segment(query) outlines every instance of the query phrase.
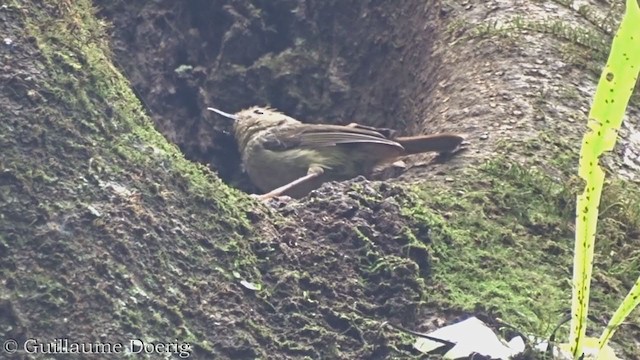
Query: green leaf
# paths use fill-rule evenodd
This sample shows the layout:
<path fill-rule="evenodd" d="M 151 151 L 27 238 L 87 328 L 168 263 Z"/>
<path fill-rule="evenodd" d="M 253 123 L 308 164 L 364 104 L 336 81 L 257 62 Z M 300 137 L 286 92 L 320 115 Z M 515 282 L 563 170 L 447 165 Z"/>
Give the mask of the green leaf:
<path fill-rule="evenodd" d="M 590 130 L 583 138 L 580 160 L 579 174 L 586 182 L 584 193 L 578 196 L 576 215 L 576 231 L 573 280 L 572 317 L 570 338 L 571 352 L 575 359 L 581 356 L 585 334 L 589 300 L 590 282 L 592 273 L 595 236 L 600 198 L 604 177 L 604 173 L 598 164 L 600 156 L 606 151 L 611 151 L 615 145 L 625 110 L 636 83 L 640 66 L 640 11 L 636 0 L 627 0 L 626 4 L 627 8 L 619 29 L 613 41 L 609 58 L 600 78 L 590 113 L 588 126 Z"/>

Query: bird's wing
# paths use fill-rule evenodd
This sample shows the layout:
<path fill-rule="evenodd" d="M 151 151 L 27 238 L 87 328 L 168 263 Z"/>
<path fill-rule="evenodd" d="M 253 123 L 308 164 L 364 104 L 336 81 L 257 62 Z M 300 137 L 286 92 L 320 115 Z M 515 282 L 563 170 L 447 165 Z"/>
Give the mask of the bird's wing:
<path fill-rule="evenodd" d="M 272 150 L 285 150 L 298 147 L 308 148 L 319 147 L 330 147 L 345 144 L 379 144 L 389 146 L 397 149 L 403 151 L 403 147 L 397 142 L 389 139 L 382 134 L 373 130 L 348 126 L 316 124 L 303 124 L 292 127 L 286 127 L 278 131 L 274 131 L 264 144 L 265 148 Z"/>

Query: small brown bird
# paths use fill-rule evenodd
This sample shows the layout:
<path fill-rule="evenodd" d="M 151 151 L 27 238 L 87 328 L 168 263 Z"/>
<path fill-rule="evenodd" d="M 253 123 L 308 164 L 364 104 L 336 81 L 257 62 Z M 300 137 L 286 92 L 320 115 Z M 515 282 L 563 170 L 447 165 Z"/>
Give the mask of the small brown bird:
<path fill-rule="evenodd" d="M 346 180 L 361 175 L 369 176 L 379 165 L 393 162 L 402 156 L 425 152 L 453 152 L 462 142 L 465 137 L 455 134 L 444 134 L 422 135 L 410 137 L 396 137 L 393 130 L 363 126 L 355 123 L 349 125 L 305 124 L 270 108 L 253 107 L 234 114 L 230 114 L 214 108 L 207 109 L 234 120 L 234 131 L 244 168 L 253 183 L 266 194 L 258 196 L 262 200 L 277 196 L 286 195 L 296 198 L 303 197 L 325 182 Z"/>

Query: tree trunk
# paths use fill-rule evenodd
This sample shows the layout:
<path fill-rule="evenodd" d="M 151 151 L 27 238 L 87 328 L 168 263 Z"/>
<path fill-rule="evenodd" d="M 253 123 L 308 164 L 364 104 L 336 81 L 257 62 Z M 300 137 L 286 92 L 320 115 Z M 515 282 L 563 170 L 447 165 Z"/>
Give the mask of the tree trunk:
<path fill-rule="evenodd" d="M 258 5 L 250 1 L 204 1 L 96 2 L 100 10 L 88 0 L 11 1 L 0 9 L 1 46 L 0 201 L 0 339 L 15 339 L 23 352 L 44 352 L 36 344 L 110 345 L 112 352 L 132 350 L 156 359 L 159 353 L 189 353 L 196 358 L 379 358 L 416 356 L 411 339 L 385 322 L 424 332 L 460 315 L 481 314 L 502 318 L 524 332 L 546 337 L 570 306 L 573 200 L 579 188 L 573 176 L 589 103 L 611 36 L 608 19 L 619 20 L 619 10 L 598 21 L 606 11 L 600 3 L 580 12 L 561 2 L 466 2 L 453 4 L 421 1 L 379 2 L 306 1 L 280 0 Z M 326 185 L 302 201 L 277 200 L 263 206 L 224 182 L 250 192 L 226 123 L 215 123 L 205 107 L 214 105 L 230 112 L 254 104 L 270 104 L 304 121 L 364 124 L 397 128 L 403 133 L 452 131 L 468 133 L 470 148 L 442 165 L 428 156 L 408 158 L 409 169 L 399 177 L 376 183 L 363 179 Z M 640 139 L 628 121 L 615 154 L 606 160 L 615 181 L 603 199 L 603 217 L 592 305 L 597 318 L 606 321 L 637 276 L 640 213 L 640 196 L 631 183 L 640 179 Z M 623 356 L 637 358 L 638 329 L 622 329 L 616 336 Z M 101 358 L 105 355 L 74 354 L 70 358 Z M 193 161 L 211 163 L 214 171 Z"/>

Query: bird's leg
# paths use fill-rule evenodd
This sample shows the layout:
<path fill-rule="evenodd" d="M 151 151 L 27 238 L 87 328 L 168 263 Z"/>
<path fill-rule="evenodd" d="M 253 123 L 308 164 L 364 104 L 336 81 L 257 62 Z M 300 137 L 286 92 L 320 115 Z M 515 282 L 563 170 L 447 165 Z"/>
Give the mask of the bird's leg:
<path fill-rule="evenodd" d="M 289 183 L 279 187 L 265 194 L 259 195 L 256 197 L 260 200 L 264 201 L 274 197 L 280 196 L 284 194 L 288 191 L 306 182 L 316 178 L 324 173 L 324 169 L 320 166 L 316 165 L 311 165 L 308 170 L 308 174 Z"/>

